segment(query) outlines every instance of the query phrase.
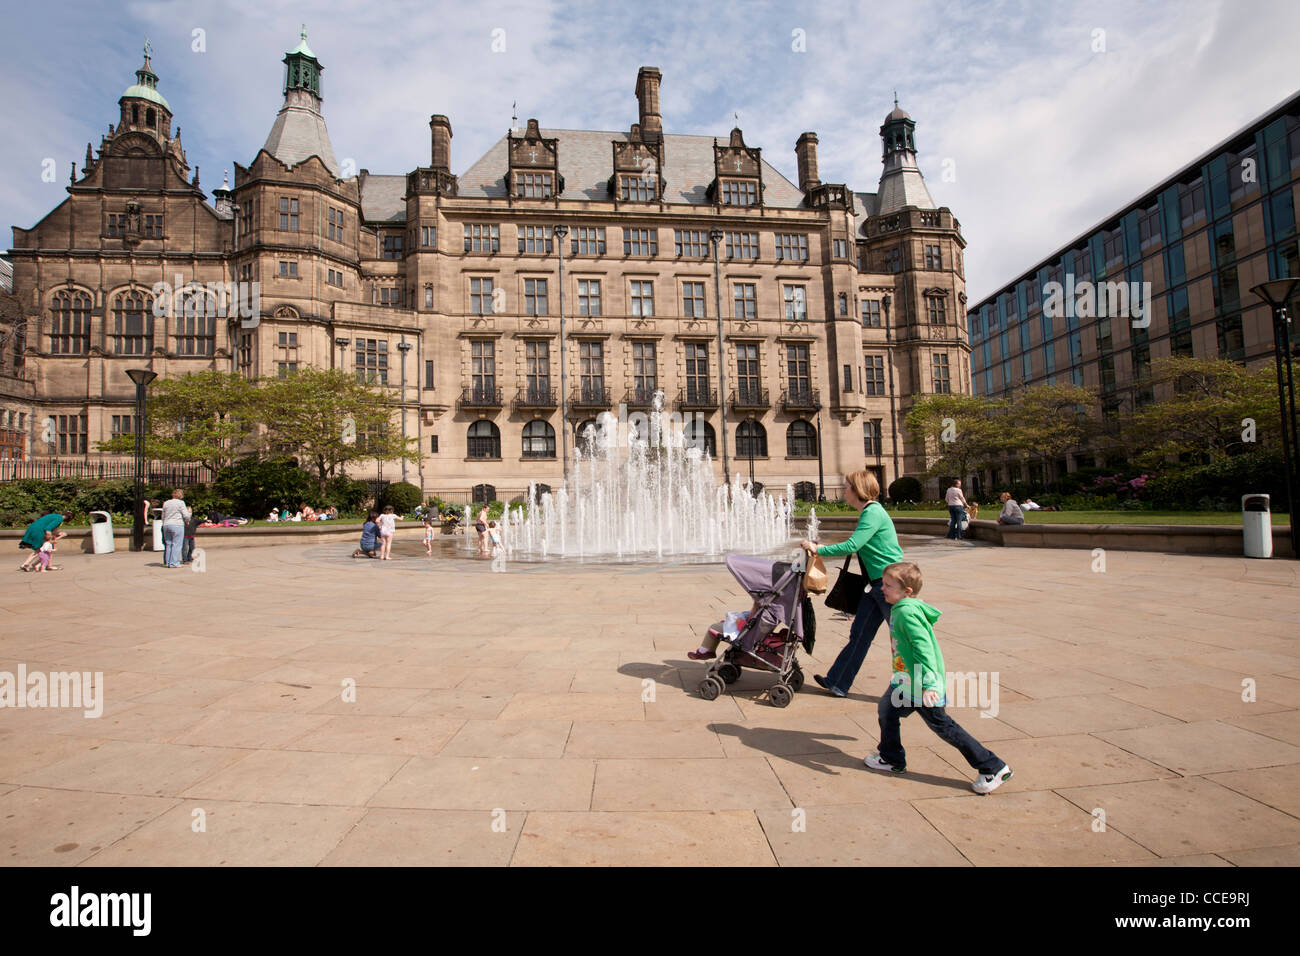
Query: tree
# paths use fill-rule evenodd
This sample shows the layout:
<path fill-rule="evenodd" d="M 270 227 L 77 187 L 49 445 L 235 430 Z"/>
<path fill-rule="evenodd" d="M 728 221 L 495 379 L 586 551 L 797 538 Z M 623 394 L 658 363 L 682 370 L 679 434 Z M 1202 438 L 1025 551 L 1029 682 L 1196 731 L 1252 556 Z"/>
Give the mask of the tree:
<path fill-rule="evenodd" d="M 996 417 L 1004 445 L 1010 454 L 1053 460 L 1063 455 L 1070 449 L 1083 444 L 1101 430 L 1095 418 L 1089 413 L 1097 404 L 1096 394 L 1090 389 L 1072 384 L 1042 384 L 1022 390 L 1000 408 Z"/>
<path fill-rule="evenodd" d="M 295 456 L 304 464 L 313 468 L 322 493 L 328 480 L 348 463 L 376 459 L 385 460 L 406 459 L 418 464 L 421 456 L 412 439 L 403 440 L 392 428 L 392 408 L 383 389 L 371 386 L 342 371 L 306 368 L 280 379 L 267 380 L 261 387 L 266 440 L 276 451 Z"/>
<path fill-rule="evenodd" d="M 145 457 L 164 461 L 201 462 L 216 472 L 232 462 L 239 453 L 257 452 L 261 396 L 256 385 L 242 376 L 215 370 L 207 370 L 157 382 L 147 400 L 147 418 L 149 430 L 145 440 Z M 100 451 L 132 455 L 135 445 L 134 435 L 126 434 L 97 445 Z"/>
<path fill-rule="evenodd" d="M 1152 384 L 1173 385 L 1173 393 L 1136 411 L 1128 426 L 1125 442 L 1135 460 L 1156 464 L 1184 455 L 1201 462 L 1213 462 L 1230 455 L 1255 450 L 1280 439 L 1274 370 L 1270 365 L 1252 370 L 1230 360 L 1176 356 L 1157 360 L 1152 369 Z"/>
<path fill-rule="evenodd" d="M 904 427 L 913 441 L 924 445 L 928 462 L 926 475 L 948 474 L 963 478 L 973 469 L 998 456 L 1006 445 L 996 426 L 998 416 L 1006 402 L 986 397 L 953 393 L 925 395 L 917 400 L 908 411 L 904 419 Z"/>

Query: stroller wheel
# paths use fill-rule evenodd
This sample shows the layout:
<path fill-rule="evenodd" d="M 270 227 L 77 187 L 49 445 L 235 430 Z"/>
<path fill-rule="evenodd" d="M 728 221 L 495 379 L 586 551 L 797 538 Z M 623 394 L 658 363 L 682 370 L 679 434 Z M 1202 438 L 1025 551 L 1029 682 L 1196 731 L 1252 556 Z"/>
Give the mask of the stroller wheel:
<path fill-rule="evenodd" d="M 717 674 L 725 683 L 729 685 L 737 681 L 741 675 L 741 668 L 735 664 L 729 662 L 721 665 L 718 669 Z"/>
<path fill-rule="evenodd" d="M 700 684 L 698 690 L 701 697 L 706 700 L 714 700 L 720 695 L 723 689 L 723 682 L 716 677 L 710 676 L 704 679 Z"/>
<path fill-rule="evenodd" d="M 774 707 L 783 708 L 789 705 L 793 697 L 793 692 L 789 686 L 783 683 L 774 684 L 770 689 L 769 694 L 771 702 Z"/>
<path fill-rule="evenodd" d="M 793 693 L 798 693 L 804 684 L 805 678 L 801 669 L 796 665 L 793 670 L 787 681 L 790 688 Z"/>

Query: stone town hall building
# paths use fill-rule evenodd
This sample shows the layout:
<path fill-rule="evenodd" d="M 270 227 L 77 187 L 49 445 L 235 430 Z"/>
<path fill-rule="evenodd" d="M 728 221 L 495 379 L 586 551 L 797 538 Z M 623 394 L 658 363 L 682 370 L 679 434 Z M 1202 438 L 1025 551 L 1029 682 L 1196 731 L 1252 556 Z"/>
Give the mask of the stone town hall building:
<path fill-rule="evenodd" d="M 124 369 L 146 364 L 164 378 L 217 367 L 257 378 L 289 374 L 305 366 L 342 368 L 389 387 L 395 420 L 423 452 L 407 476 L 428 493 L 465 501 L 475 486 L 490 485 L 499 498 L 520 493 L 530 481 L 559 486 L 561 427 L 579 430 L 603 411 L 644 409 L 661 389 L 671 410 L 699 414 L 719 473 L 723 402 L 732 471 L 772 487 L 803 482 L 802 495 L 812 494 L 821 457 L 829 495 L 838 497 L 840 472 L 868 465 L 887 482 L 921 470 L 917 449 L 898 433 L 906 408 L 916 394 L 970 390 L 961 229 L 949 209 L 935 207 L 917 165 L 913 120 L 895 105 L 882 124 L 883 172 L 873 194 L 819 180 L 816 133 L 804 132 L 795 145 L 799 183 L 788 182 L 737 129 L 722 137 L 665 133 L 660 112 L 660 70 L 643 66 L 636 77 L 637 118 L 627 132 L 514 128 L 459 174 L 452 171 L 452 122 L 434 114 L 429 162 L 401 175 L 343 174 L 322 116 L 322 64 L 303 40 L 285 56 L 284 103 L 261 150 L 207 203 L 147 54 L 107 135 L 68 187 L 68 198 L 30 229 L 14 228 L 14 293 L 1 318 L 0 419 L 6 457 L 97 460 L 96 443 L 132 429 L 133 391 Z M 201 283 L 260 282 L 262 317 L 257 327 L 176 309 L 154 318 L 151 287 L 178 275 Z M 567 403 L 561 403 L 560 253 L 563 263 Z M 717 301 L 724 317 L 725 391 L 718 368 Z M 718 296 L 712 232 L 721 230 Z"/>

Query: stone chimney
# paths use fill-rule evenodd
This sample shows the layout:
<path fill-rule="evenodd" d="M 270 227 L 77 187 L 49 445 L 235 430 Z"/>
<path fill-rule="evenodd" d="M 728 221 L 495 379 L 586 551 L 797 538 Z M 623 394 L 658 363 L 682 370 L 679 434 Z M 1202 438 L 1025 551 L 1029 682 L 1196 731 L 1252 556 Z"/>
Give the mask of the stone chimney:
<path fill-rule="evenodd" d="M 817 152 L 818 138 L 816 132 L 804 132 L 799 138 L 796 144 L 796 152 L 798 169 L 799 187 L 805 194 L 820 184 L 818 167 Z"/>
<path fill-rule="evenodd" d="M 432 142 L 431 147 L 431 167 L 450 172 L 450 167 L 452 130 L 450 122 L 446 116 L 439 114 L 431 115 L 430 124 Z"/>
<path fill-rule="evenodd" d="M 641 67 L 638 73 L 636 91 L 639 107 L 639 126 L 643 140 L 647 142 L 659 141 L 662 137 L 662 124 L 660 112 L 659 92 L 661 80 L 661 71 L 654 67 Z"/>

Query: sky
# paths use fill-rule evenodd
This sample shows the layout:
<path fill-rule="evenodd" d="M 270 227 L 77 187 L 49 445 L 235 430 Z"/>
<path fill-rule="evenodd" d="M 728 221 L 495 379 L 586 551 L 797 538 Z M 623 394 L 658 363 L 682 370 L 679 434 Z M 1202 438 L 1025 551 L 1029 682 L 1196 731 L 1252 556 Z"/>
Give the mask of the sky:
<path fill-rule="evenodd" d="M 453 123 L 452 171 L 462 173 L 509 128 L 515 102 L 521 128 L 530 116 L 549 128 L 626 130 L 637 118 L 636 73 L 643 64 L 662 70 L 661 109 L 665 132 L 726 136 L 738 117 L 746 140 L 791 181 L 797 181 L 794 142 L 805 129 L 818 133 L 820 179 L 874 193 L 881 170 L 880 124 L 897 99 L 916 121 L 918 160 L 935 202 L 953 210 L 966 240 L 967 293 L 973 305 L 1300 88 L 1300 4 L 1290 0 L 1185 0 L 1170 2 L 1020 0 L 778 3 L 701 1 L 680 5 L 612 0 L 449 3 L 430 0 L 283 3 L 278 0 L 74 0 L 53 5 L 1 0 L 6 30 L 0 74 L 0 219 L 5 249 L 13 243 L 9 226 L 31 227 L 65 198 L 70 160 L 82 164 L 88 140 L 97 149 L 150 39 L 160 91 L 171 105 L 189 162 L 209 194 L 235 162 L 249 165 L 264 142 L 282 102 L 283 54 L 296 45 L 305 21 L 309 44 L 321 62 L 325 117 L 339 162 L 376 173 L 401 174 L 429 162 L 429 115 L 445 113 Z"/>

